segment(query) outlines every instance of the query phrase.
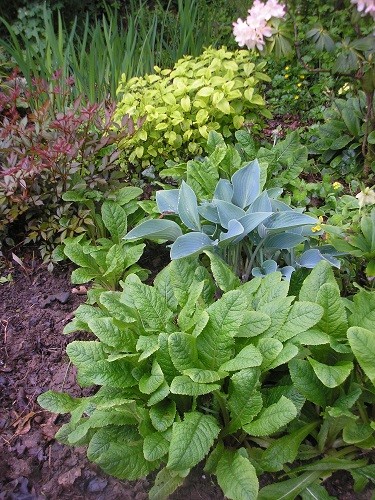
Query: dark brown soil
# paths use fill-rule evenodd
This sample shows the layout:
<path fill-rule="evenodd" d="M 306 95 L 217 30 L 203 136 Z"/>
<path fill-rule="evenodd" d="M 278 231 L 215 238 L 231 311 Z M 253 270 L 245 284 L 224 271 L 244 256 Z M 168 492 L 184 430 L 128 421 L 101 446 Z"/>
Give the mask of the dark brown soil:
<path fill-rule="evenodd" d="M 72 449 L 59 444 L 53 438 L 62 418 L 41 409 L 36 401 L 38 395 L 48 389 L 65 390 L 76 396 L 84 394 L 76 383 L 74 368 L 69 364 L 65 351 L 66 344 L 73 339 L 62 335 L 63 326 L 70 320 L 72 313 L 86 297 L 72 293 L 69 277 L 71 270 L 68 266 L 62 266 L 50 273 L 43 267 L 36 266 L 35 261 L 24 259 L 25 270 L 18 266 L 3 272 L 3 277 L 10 270 L 14 281 L 0 285 L 0 319 L 1 323 L 0 350 L 0 500 L 80 499 L 121 500 L 132 499 L 141 500 L 146 498 L 152 482 L 147 479 L 132 482 L 120 481 L 105 475 L 94 465 L 87 461 L 84 449 Z M 189 477 L 184 485 L 171 498 L 175 500 L 221 500 L 224 496 L 211 477 L 198 468 Z M 329 493 L 340 499 L 370 499 L 371 494 L 359 495 L 353 494 L 349 475 L 335 475 L 329 485 Z"/>

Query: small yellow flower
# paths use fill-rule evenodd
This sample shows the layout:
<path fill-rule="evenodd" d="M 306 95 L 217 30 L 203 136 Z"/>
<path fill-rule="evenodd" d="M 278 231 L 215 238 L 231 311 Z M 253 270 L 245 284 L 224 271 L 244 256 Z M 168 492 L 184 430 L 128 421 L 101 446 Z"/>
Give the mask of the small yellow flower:
<path fill-rule="evenodd" d="M 290 67 L 288 65 L 287 67 L 286 65 L 285 70 L 288 71 Z"/>
<path fill-rule="evenodd" d="M 302 83 L 298 83 L 297 86 L 297 87 L 301 87 L 302 85 Z"/>
<path fill-rule="evenodd" d="M 286 79 L 289 78 L 289 74 L 285 74 L 284 78 Z"/>
<path fill-rule="evenodd" d="M 338 189 L 342 188 L 342 184 L 341 183 L 336 181 L 336 182 L 333 183 L 332 186 L 334 190 L 338 190 Z"/>
<path fill-rule="evenodd" d="M 305 80 L 305 76 L 303 75 L 299 75 L 299 78 L 303 80 L 304 78 Z"/>
<path fill-rule="evenodd" d="M 296 100 L 300 99 L 299 98 L 299 95 L 295 95 L 294 98 Z"/>
<path fill-rule="evenodd" d="M 319 232 L 322 229 L 321 224 L 322 222 L 323 224 L 323 217 L 321 216 L 319 216 L 319 223 L 315 226 L 311 228 L 311 231 L 315 233 L 315 232 Z"/>

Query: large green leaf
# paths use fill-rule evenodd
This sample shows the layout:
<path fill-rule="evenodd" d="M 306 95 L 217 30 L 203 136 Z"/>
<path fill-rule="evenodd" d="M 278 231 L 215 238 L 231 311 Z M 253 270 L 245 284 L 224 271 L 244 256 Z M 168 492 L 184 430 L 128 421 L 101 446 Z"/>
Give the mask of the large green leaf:
<path fill-rule="evenodd" d="M 174 401 L 164 401 L 155 405 L 150 408 L 150 415 L 151 421 L 156 430 L 162 432 L 168 429 L 172 425 L 175 418 L 176 412 L 176 405 Z"/>
<path fill-rule="evenodd" d="M 174 422 L 169 452 L 169 459 L 167 464 L 167 468 L 178 471 L 192 468 L 202 460 L 208 453 L 219 433 L 220 429 L 214 417 L 197 412 L 185 413 L 183 422 Z"/>
<path fill-rule="evenodd" d="M 133 274 L 126 279 L 124 291 L 122 296 L 122 300 L 126 305 L 135 310 L 144 328 L 149 331 L 164 331 L 169 320 L 171 320 L 173 313 L 169 310 L 168 305 L 164 297 L 162 297 L 154 287 L 143 284 Z"/>
<path fill-rule="evenodd" d="M 64 251 L 65 255 L 74 263 L 79 266 L 90 269 L 90 271 L 99 271 L 99 268 L 94 258 L 90 255 L 84 252 L 83 246 L 79 243 L 70 243 L 65 246 Z"/>
<path fill-rule="evenodd" d="M 136 340 L 136 335 L 132 331 L 116 326 L 112 318 L 109 317 L 105 318 L 93 318 L 92 320 L 88 320 L 88 325 L 93 333 L 104 343 L 110 346 L 118 349 L 122 351 L 135 352 Z"/>
<path fill-rule="evenodd" d="M 222 364 L 231 359 L 234 346 L 234 341 L 233 337 L 237 332 L 242 322 L 244 313 L 247 306 L 247 300 L 245 295 L 239 290 L 234 290 L 226 293 L 217 301 L 210 306 L 207 310 L 209 317 L 208 323 L 197 338 L 197 347 L 199 357 L 208 369 L 217 370 Z"/>
<path fill-rule="evenodd" d="M 217 255 L 211 252 L 204 252 L 209 256 L 211 269 L 216 285 L 224 292 L 226 292 L 235 289 L 240 285 L 240 281 L 238 277 L 234 274 L 230 267 Z"/>
<path fill-rule="evenodd" d="M 105 226 L 108 230 L 111 236 L 112 240 L 116 243 L 120 243 L 121 240 L 125 235 L 127 231 L 127 214 L 124 208 L 123 208 L 118 204 L 113 201 L 107 200 L 103 202 L 101 210 L 102 219 Z"/>
<path fill-rule="evenodd" d="M 127 306 L 121 301 L 121 292 L 108 291 L 108 292 L 102 292 L 99 298 L 100 303 L 104 306 L 110 315 L 114 318 L 124 323 L 134 323 L 136 320 L 136 316 L 134 312 Z M 94 319 L 93 315 L 87 319 Z M 104 311 L 101 316 L 105 316 Z M 102 309 L 96 308 L 100 311 Z"/>
<path fill-rule="evenodd" d="M 320 261 L 314 268 L 304 281 L 299 294 L 299 300 L 316 302 L 317 296 L 320 289 L 325 283 L 330 283 L 338 287 L 333 272 L 332 268 L 328 262 L 324 261 Z"/>
<path fill-rule="evenodd" d="M 308 400 L 318 405 L 322 406 L 326 406 L 326 399 L 328 390 L 316 376 L 312 367 L 306 360 L 294 359 L 289 362 L 289 367 L 290 373 L 293 383 L 300 393 L 304 395 Z"/>
<path fill-rule="evenodd" d="M 322 316 L 324 311 L 322 307 L 311 302 L 303 301 L 298 301 L 292 305 L 285 322 L 278 332 L 273 337 L 283 342 L 284 342 L 309 329 L 317 323 Z"/>
<path fill-rule="evenodd" d="M 297 410 L 294 404 L 286 397 L 282 396 L 278 402 L 264 409 L 259 415 L 257 419 L 242 427 L 248 434 L 256 436 L 267 436 L 276 432 L 293 420 L 297 415 Z"/>
<path fill-rule="evenodd" d="M 344 382 L 351 372 L 353 368 L 353 363 L 349 361 L 341 361 L 333 365 L 329 365 L 321 363 L 309 357 L 308 359 L 316 375 L 323 384 L 327 387 L 332 388 L 336 387 L 340 385 Z"/>
<path fill-rule="evenodd" d="M 151 394 L 157 390 L 161 386 L 164 381 L 164 375 L 159 365 L 155 359 L 154 359 L 151 370 L 151 374 L 144 374 L 139 381 L 139 389 L 142 393 L 147 394 Z"/>
<path fill-rule="evenodd" d="M 153 470 L 159 466 L 160 461 L 148 461 L 144 458 L 143 451 L 143 444 L 141 439 L 137 441 L 129 442 L 111 442 L 108 449 L 101 454 L 95 461 L 106 473 L 121 479 L 133 480 L 144 477 Z"/>
<path fill-rule="evenodd" d="M 175 332 L 170 335 L 168 339 L 169 352 L 173 363 L 176 368 L 181 372 L 184 370 L 191 368 L 196 368 L 198 365 L 198 353 L 196 345 L 196 338 L 189 334 L 181 332 Z"/>
<path fill-rule="evenodd" d="M 210 393 L 219 389 L 221 385 L 213 383 L 199 383 L 194 381 L 189 377 L 185 375 L 181 375 L 183 376 L 178 376 L 173 379 L 170 388 L 171 394 L 177 394 L 197 397 L 198 396 Z"/>
<path fill-rule="evenodd" d="M 235 337 L 245 337 L 243 338 L 255 337 L 263 333 L 270 327 L 271 323 L 271 319 L 269 315 L 262 312 L 256 311 L 250 311 L 246 310 L 244 314 L 244 318 L 242 323 Z"/>
<path fill-rule="evenodd" d="M 143 448 L 144 458 L 149 461 L 152 462 L 156 460 L 162 459 L 168 452 L 169 448 L 169 441 L 164 437 L 162 433 L 158 432 L 154 432 L 156 433 L 148 434 L 144 439 Z"/>
<path fill-rule="evenodd" d="M 228 427 L 228 433 L 234 432 L 246 424 L 251 422 L 255 416 L 259 413 L 262 408 L 262 397 L 256 390 L 257 385 L 259 382 L 260 370 L 257 368 L 250 368 L 235 373 L 231 378 L 229 385 L 229 391 L 228 406 L 230 410 L 231 420 Z"/>
<path fill-rule="evenodd" d="M 324 311 L 323 316 L 317 327 L 327 334 L 336 338 L 345 338 L 346 333 L 348 326 L 346 314 L 346 311 L 343 300 L 341 299 L 340 292 L 336 284 L 334 285 L 330 283 L 325 283 L 320 288 L 317 294 L 316 301 L 323 307 Z"/>
<path fill-rule="evenodd" d="M 74 410 L 81 405 L 81 398 L 72 398 L 69 394 L 52 391 L 51 390 L 39 395 L 38 400 L 39 405 L 53 413 L 66 413 L 70 412 Z"/>
<path fill-rule="evenodd" d="M 237 371 L 249 368 L 260 366 L 262 362 L 262 356 L 260 352 L 256 347 L 252 345 L 248 345 L 241 350 L 234 358 L 224 363 L 220 368 L 220 370 L 225 371 Z"/>
<path fill-rule="evenodd" d="M 183 482 L 185 478 L 166 468 L 164 468 L 159 471 L 157 475 L 153 486 L 149 492 L 149 500 L 164 500 L 170 496 Z"/>
<path fill-rule="evenodd" d="M 371 331 L 374 329 L 375 319 L 375 293 L 362 290 L 356 294 L 353 299 L 354 305 L 353 313 L 349 319 L 349 326 L 358 326 L 366 329 Z"/>
<path fill-rule="evenodd" d="M 262 335 L 262 337 L 272 337 L 278 334 L 278 333 L 286 322 L 290 309 L 290 307 L 295 297 L 281 297 L 279 298 L 270 299 L 270 301 L 259 306 L 259 311 L 267 315 L 271 320 L 271 325 L 266 329 Z"/>
<path fill-rule="evenodd" d="M 218 482 L 226 498 L 236 500 L 256 500 L 257 498 L 259 488 L 259 484 L 255 468 L 248 459 L 243 456 L 237 451 L 225 450 L 218 463 L 216 469 L 216 474 Z"/>
<path fill-rule="evenodd" d="M 258 500 L 293 500 L 310 485 L 314 483 L 317 478 L 322 474 L 318 471 L 311 471 L 303 474 L 295 478 L 269 485 L 261 489 L 259 493 Z"/>
<path fill-rule="evenodd" d="M 264 452 L 262 456 L 261 465 L 265 471 L 274 472 L 281 470 L 286 463 L 292 463 L 296 459 L 301 443 L 317 425 L 317 422 L 313 422 L 303 426 L 303 427 L 280 438 L 275 440 Z"/>
<path fill-rule="evenodd" d="M 372 331 L 359 327 L 350 327 L 347 334 L 350 345 L 355 356 L 360 366 L 371 381 L 374 386 L 375 384 L 375 334 L 373 329 Z"/>

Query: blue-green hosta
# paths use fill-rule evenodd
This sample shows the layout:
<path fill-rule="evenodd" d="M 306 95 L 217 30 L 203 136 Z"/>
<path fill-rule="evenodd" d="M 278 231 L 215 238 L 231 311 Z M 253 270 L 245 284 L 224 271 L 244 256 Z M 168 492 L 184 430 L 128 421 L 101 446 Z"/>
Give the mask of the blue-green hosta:
<path fill-rule="evenodd" d="M 65 333 L 81 330 L 92 332 L 93 340 L 71 342 L 66 349 L 71 361 L 77 368 L 81 386 L 100 386 L 95 396 L 74 398 L 65 393 L 47 392 L 39 397 L 39 403 L 50 411 L 71 414 L 70 422 L 62 426 L 56 437 L 66 445 L 87 445 L 87 456 L 108 473 L 123 479 L 137 479 L 155 470 L 159 471 L 150 493 L 150 499 L 166 499 L 183 481 L 192 468 L 205 459 L 207 472 L 214 474 L 226 497 L 233 500 L 295 498 L 326 498 L 327 493 L 319 483 L 336 469 L 351 471 L 358 489 L 375 477 L 374 466 L 367 463 L 366 452 L 375 446 L 374 425 L 369 408 L 374 402 L 375 362 L 375 293 L 359 292 L 352 302 L 342 298 L 328 262 L 320 262 L 301 286 L 298 298 L 288 295 L 289 285 L 278 272 L 243 283 L 217 255 L 210 253 L 211 272 L 200 264 L 196 257 L 174 261 L 157 276 L 153 286 L 144 285 L 135 275 L 127 276 L 122 292 L 105 292 L 100 295 L 98 306 L 81 305 Z M 258 476 L 266 471 L 283 471 L 282 481 L 259 490 Z M 357 452 L 363 456 L 355 461 Z"/>
<path fill-rule="evenodd" d="M 286 267 L 283 271 L 285 276 L 289 276 L 296 266 L 311 268 L 324 258 L 337 267 L 339 263 L 329 247 L 307 248 L 296 260 L 294 249 L 319 231 L 319 220 L 290 207 L 276 198 L 282 193 L 279 189 L 262 190 L 261 171 L 258 161 L 254 160 L 234 173 L 230 180 L 219 178 L 212 199 L 199 201 L 193 189 L 184 181 L 179 189 L 164 190 L 156 192 L 156 200 L 159 211 L 164 215 L 177 215 L 183 226 L 174 221 L 163 218 L 145 221 L 130 231 L 124 239 L 131 241 L 144 238 L 156 241 L 165 240 L 173 241 L 170 253 L 172 260 L 202 253 L 207 250 L 217 253 L 241 276 L 246 280 L 255 267 L 255 274 L 267 274 L 267 270 L 273 272 L 277 267 L 276 261 L 285 263 Z M 272 259 L 276 267 L 267 265 Z"/>

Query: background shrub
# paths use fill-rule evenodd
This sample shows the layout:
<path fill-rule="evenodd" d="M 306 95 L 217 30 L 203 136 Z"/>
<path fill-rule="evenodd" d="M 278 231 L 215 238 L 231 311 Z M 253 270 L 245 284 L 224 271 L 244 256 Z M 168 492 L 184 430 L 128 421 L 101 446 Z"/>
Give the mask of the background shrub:
<path fill-rule="evenodd" d="M 210 131 L 215 130 L 227 138 L 234 138 L 235 131 L 247 125 L 256 131 L 262 122 L 262 116 L 269 117 L 270 113 L 265 107 L 265 101 L 259 93 L 259 81 L 269 81 L 268 76 L 261 72 L 266 63 L 259 63 L 250 59 L 248 51 L 242 50 L 231 52 L 224 47 L 220 49 L 207 48 L 201 56 L 195 58 L 187 56 L 179 60 L 172 70 L 155 68 L 157 74 L 134 78 L 128 81 L 123 77 L 118 90 L 121 97 L 114 118 L 120 121 L 124 115 L 128 114 L 135 120 L 145 117 L 145 124 L 135 135 L 122 143 L 129 160 L 133 164 L 140 167 L 153 165 L 159 170 L 167 159 L 182 160 L 201 153 Z"/>

